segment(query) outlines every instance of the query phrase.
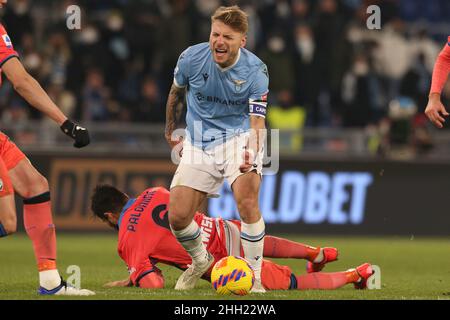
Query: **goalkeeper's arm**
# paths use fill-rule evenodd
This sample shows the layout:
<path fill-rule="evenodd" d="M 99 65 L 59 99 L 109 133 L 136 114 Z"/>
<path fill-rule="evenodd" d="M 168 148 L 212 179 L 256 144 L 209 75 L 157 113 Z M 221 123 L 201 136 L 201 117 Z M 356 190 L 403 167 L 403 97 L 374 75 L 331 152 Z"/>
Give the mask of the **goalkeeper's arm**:
<path fill-rule="evenodd" d="M 449 115 L 441 101 L 441 93 L 447 79 L 448 75 L 450 71 L 450 36 L 447 41 L 449 41 L 439 55 L 437 59 L 433 70 L 432 83 L 430 91 L 428 104 L 426 108 L 425 113 L 431 122 L 438 128 L 442 128 L 445 121 L 445 117 L 449 116 Z"/>
<path fill-rule="evenodd" d="M 2 65 L 2 70 L 17 92 L 32 106 L 45 114 L 58 124 L 65 134 L 75 140 L 74 146 L 79 148 L 86 146 L 90 142 L 88 133 L 86 129 L 78 126 L 67 118 L 63 112 L 57 107 L 40 85 L 24 68 L 21 62 L 16 58 L 11 58 Z"/>

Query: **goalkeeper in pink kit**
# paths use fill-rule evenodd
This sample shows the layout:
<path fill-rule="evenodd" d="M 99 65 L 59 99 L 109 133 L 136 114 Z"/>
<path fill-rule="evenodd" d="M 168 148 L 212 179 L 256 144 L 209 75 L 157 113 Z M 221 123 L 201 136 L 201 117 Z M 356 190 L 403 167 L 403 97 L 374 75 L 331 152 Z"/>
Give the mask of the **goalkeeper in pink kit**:
<path fill-rule="evenodd" d="M 118 230 L 118 253 L 127 266 L 130 274 L 129 278 L 121 281 L 110 282 L 107 286 L 134 286 L 144 288 L 164 288 L 165 282 L 162 272 L 156 267 L 160 263 L 173 266 L 181 270 L 186 270 L 193 260 L 177 240 L 170 229 L 168 217 L 169 191 L 160 187 L 147 189 L 135 199 L 130 198 L 124 193 L 112 186 L 106 185 L 101 185 L 96 188 L 92 197 L 91 208 L 94 214 L 112 227 Z M 350 283 L 354 284 L 356 288 L 365 288 L 368 278 L 374 273 L 370 264 L 366 263 L 356 268 L 342 272 L 326 273 L 320 272 L 326 263 L 335 261 L 338 255 L 337 248 L 317 248 L 273 236 L 266 236 L 264 246 L 264 257 L 279 258 L 307 259 L 307 274 L 299 275 L 294 274 L 290 267 L 277 264 L 269 260 L 263 259 L 261 278 L 262 284 L 266 290 L 309 289 L 335 289 Z M 203 243 L 214 258 L 214 263 L 222 258 L 230 255 L 243 256 L 243 251 L 240 241 L 240 221 L 209 217 L 198 212 L 194 215 L 194 220 L 200 228 Z M 211 268 L 203 274 L 203 279 L 210 281 Z"/>

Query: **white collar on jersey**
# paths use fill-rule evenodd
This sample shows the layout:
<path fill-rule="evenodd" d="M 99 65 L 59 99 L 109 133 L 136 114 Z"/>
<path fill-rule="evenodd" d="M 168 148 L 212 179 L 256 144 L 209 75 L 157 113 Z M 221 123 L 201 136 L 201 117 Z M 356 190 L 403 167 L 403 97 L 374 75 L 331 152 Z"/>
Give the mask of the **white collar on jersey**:
<path fill-rule="evenodd" d="M 239 48 L 238 52 L 237 57 L 234 63 L 229 66 L 224 68 L 220 67 L 221 66 L 216 63 L 217 68 L 218 67 L 221 72 L 224 72 L 231 69 L 232 68 L 237 64 L 240 58 L 241 52 L 241 48 Z"/>

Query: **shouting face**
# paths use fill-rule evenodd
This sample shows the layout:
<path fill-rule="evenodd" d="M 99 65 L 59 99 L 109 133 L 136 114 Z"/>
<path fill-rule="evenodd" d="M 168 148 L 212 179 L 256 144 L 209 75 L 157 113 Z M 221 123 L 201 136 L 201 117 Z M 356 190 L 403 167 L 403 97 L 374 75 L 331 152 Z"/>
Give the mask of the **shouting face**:
<path fill-rule="evenodd" d="M 237 57 L 240 47 L 245 47 L 246 39 L 245 35 L 240 32 L 233 29 L 229 26 L 220 21 L 217 20 L 212 23 L 211 32 L 209 42 L 210 48 L 212 52 L 214 60 L 217 64 L 223 68 L 225 68 L 233 64 Z"/>

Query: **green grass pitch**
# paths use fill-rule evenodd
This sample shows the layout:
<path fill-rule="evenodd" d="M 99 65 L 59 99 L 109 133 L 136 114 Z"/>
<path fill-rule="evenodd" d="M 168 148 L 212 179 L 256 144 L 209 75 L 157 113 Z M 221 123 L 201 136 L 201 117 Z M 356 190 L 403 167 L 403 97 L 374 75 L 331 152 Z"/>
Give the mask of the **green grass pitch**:
<path fill-rule="evenodd" d="M 96 292 L 96 296 L 76 299 L 169 299 L 173 300 L 192 299 L 301 299 L 419 299 L 450 300 L 450 238 L 420 238 L 388 237 L 368 238 L 346 237 L 288 237 L 293 240 L 317 246 L 334 246 L 340 249 L 339 260 L 327 266 L 324 270 L 329 272 L 345 270 L 365 262 L 370 262 L 381 267 L 381 290 L 355 290 L 351 284 L 333 291 L 272 291 L 262 295 L 248 295 L 244 297 L 228 296 L 219 296 L 211 289 L 210 284 L 202 280 L 195 290 L 188 292 L 179 292 L 172 289 L 181 271 L 164 265 L 160 266 L 165 276 L 167 289 L 157 290 L 148 290 L 136 288 L 104 288 L 103 284 L 110 281 L 124 279 L 128 275 L 125 266 L 116 253 L 116 236 L 111 234 L 68 234 L 58 233 L 58 265 L 60 273 L 67 279 L 66 269 L 70 265 L 78 265 L 81 269 L 81 285 Z M 31 242 L 24 234 L 18 234 L 0 239 L 0 299 L 75 299 L 70 297 L 41 297 L 36 294 L 38 279 Z M 297 273 L 305 273 L 305 260 L 277 260 L 278 263 L 289 265 Z"/>

